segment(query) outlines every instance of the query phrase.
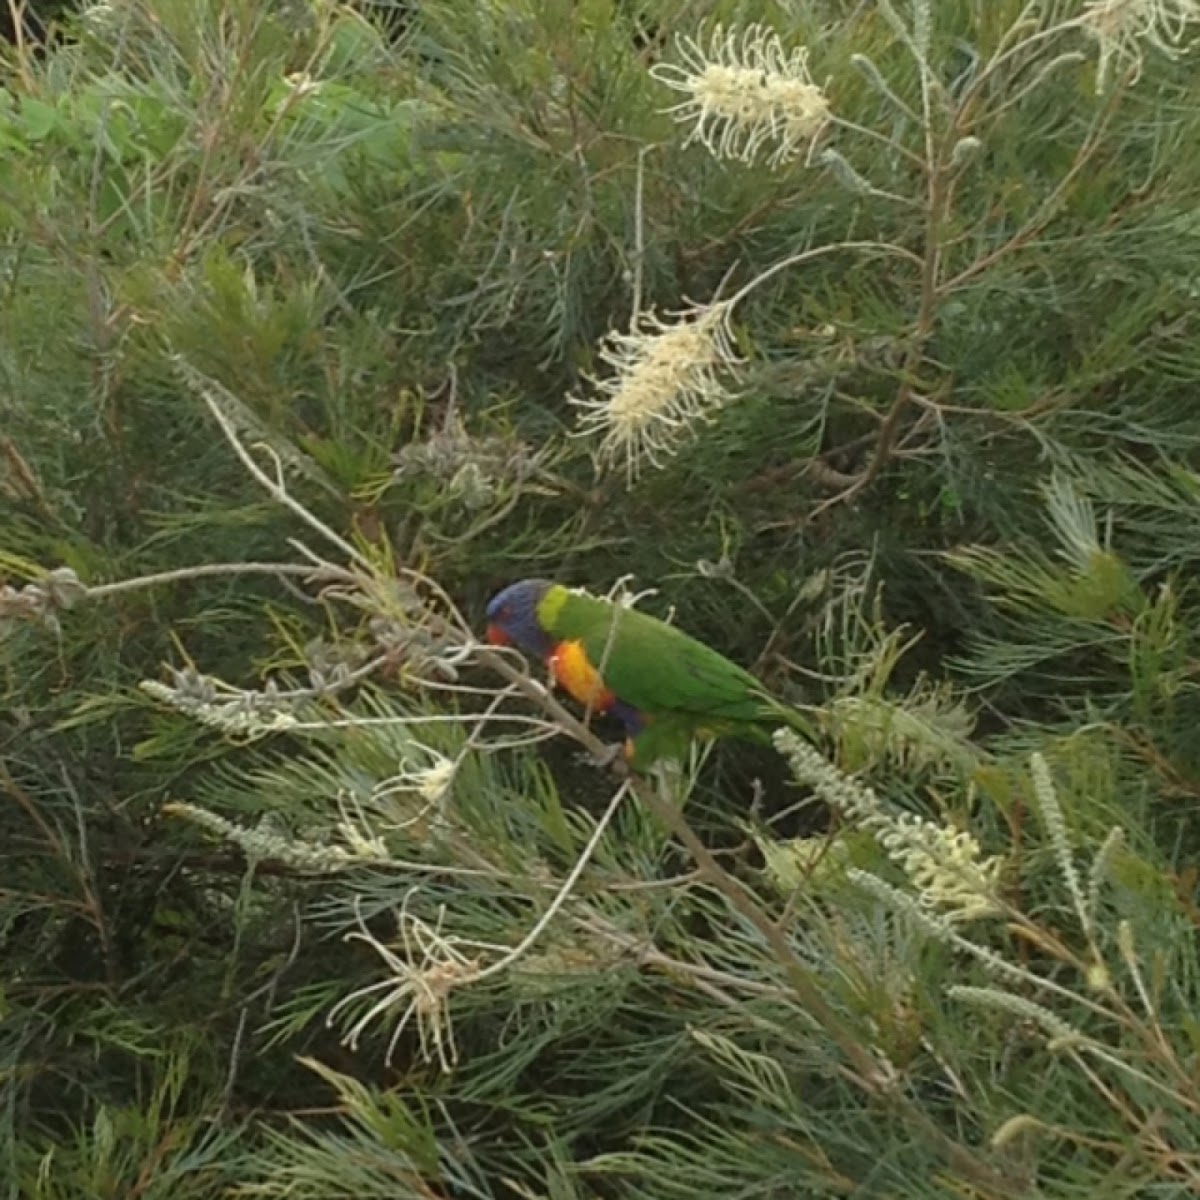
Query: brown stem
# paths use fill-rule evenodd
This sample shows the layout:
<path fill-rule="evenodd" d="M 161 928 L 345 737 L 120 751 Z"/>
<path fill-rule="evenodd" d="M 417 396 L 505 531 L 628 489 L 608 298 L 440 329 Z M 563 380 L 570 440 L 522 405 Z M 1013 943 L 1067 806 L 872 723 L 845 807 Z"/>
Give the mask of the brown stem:
<path fill-rule="evenodd" d="M 814 1021 L 833 1040 L 851 1065 L 845 1076 L 866 1094 L 886 1102 L 912 1127 L 988 1197 L 1009 1198 L 1018 1193 L 1012 1182 L 942 1131 L 912 1100 L 903 1095 L 823 994 L 818 976 L 800 960 L 779 925 L 757 904 L 744 885 L 723 868 L 677 808 L 660 797 L 645 781 L 635 775 L 631 781 L 633 790 L 654 816 L 680 840 L 703 876 L 761 936 L 785 971 L 792 993 Z M 536 703 L 571 736 L 599 757 L 605 750 L 604 743 L 542 687 L 501 653 L 481 647 L 477 657 Z M 609 768 L 623 777 L 630 773 L 626 762 L 617 759 Z"/>

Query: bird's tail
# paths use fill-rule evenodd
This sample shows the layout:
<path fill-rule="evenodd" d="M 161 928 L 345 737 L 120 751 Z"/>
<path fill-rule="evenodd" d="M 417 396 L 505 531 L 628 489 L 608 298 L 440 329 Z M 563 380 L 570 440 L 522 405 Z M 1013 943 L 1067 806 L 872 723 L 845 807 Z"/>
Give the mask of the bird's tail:
<path fill-rule="evenodd" d="M 770 741 L 770 734 L 781 725 L 794 730 L 810 742 L 815 742 L 817 738 L 816 728 L 812 721 L 800 710 L 773 697 L 766 704 L 761 726 L 767 733 L 767 740 Z"/>

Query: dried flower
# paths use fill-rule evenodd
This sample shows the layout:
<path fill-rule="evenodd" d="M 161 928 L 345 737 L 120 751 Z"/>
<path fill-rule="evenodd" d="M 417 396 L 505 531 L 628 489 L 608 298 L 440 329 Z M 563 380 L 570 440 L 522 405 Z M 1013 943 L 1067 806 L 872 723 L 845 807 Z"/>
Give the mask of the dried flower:
<path fill-rule="evenodd" d="M 732 397 L 719 380 L 718 373 L 738 364 L 728 323 L 728 305 L 716 304 L 677 312 L 678 322 L 667 323 L 651 312 L 642 313 L 632 333 L 610 332 L 598 354 L 615 372 L 603 380 L 588 376 L 599 394 L 590 399 L 571 397 L 570 402 L 584 411 L 580 423 L 580 434 L 603 433 L 598 457 L 605 465 L 623 459 L 630 479 L 637 475 L 643 458 L 656 467 L 679 449 L 697 422 L 706 421 Z"/>
<path fill-rule="evenodd" d="M 331 695 L 353 684 L 367 659 L 366 648 L 360 643 L 343 640 L 334 641 L 319 636 L 308 641 L 303 648 L 303 656 L 308 672 L 308 681 L 314 695 Z"/>
<path fill-rule="evenodd" d="M 522 482 L 536 474 L 540 465 L 537 455 L 525 444 L 509 436 L 472 434 L 466 427 L 456 409 L 451 408 L 441 426 L 422 439 L 407 442 L 394 454 L 395 478 L 427 480 L 437 485 L 440 499 L 458 502 L 470 509 L 482 507 L 493 501 L 503 485 Z"/>
<path fill-rule="evenodd" d="M 349 1029 L 343 1042 L 351 1049 L 356 1049 L 359 1037 L 374 1020 L 407 1001 L 386 1048 L 385 1062 L 390 1064 L 399 1039 L 410 1020 L 416 1018 L 421 1056 L 428 1062 L 436 1055 L 443 1072 L 449 1072 L 458 1057 L 446 1004 L 454 988 L 470 982 L 478 974 L 477 960 L 468 959 L 457 949 L 458 939 L 441 935 L 445 907 L 440 908 L 433 927 L 407 910 L 413 891 L 408 892 L 398 914 L 399 947 L 395 950 L 376 939 L 358 912 L 358 929 L 347 934 L 345 939 L 363 941 L 377 953 L 390 972 L 387 978 L 351 992 L 331 1009 L 326 1022 L 331 1025 L 343 1010 L 364 998 L 383 993 Z"/>
<path fill-rule="evenodd" d="M 810 146 L 828 121 L 830 108 L 822 89 L 814 83 L 807 66 L 808 49 L 800 46 L 787 53 L 778 35 L 762 24 L 752 24 L 740 32 L 715 25 L 706 52 L 699 39 L 677 36 L 676 43 L 684 65 L 661 63 L 651 69 L 651 75 L 659 82 L 686 95 L 686 99 L 669 109 L 678 122 L 696 122 L 686 144 L 699 140 L 716 157 L 751 162 L 767 142 L 777 143 L 767 162 L 772 168 L 796 156 L 801 147 Z"/>
<path fill-rule="evenodd" d="M 46 629 L 56 634 L 62 631 L 56 613 L 73 607 L 87 596 L 87 589 L 71 568 L 63 567 L 48 572 L 39 581 L 29 583 L 18 590 L 9 585 L 0 585 L 0 637 L 20 619 L 39 623 Z"/>
<path fill-rule="evenodd" d="M 1099 93 L 1106 85 L 1112 64 L 1131 68 L 1131 84 L 1140 78 L 1143 65 L 1143 42 L 1171 58 L 1178 53 L 1188 25 L 1200 20 L 1200 0 L 1092 0 L 1085 7 L 1080 19 L 1083 28 L 1095 38 L 1099 46 L 1096 89 Z"/>

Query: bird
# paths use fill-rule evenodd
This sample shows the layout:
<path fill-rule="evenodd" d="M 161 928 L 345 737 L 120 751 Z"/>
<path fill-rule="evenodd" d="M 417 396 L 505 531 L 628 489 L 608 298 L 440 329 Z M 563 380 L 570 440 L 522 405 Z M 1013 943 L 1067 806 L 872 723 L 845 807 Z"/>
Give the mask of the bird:
<path fill-rule="evenodd" d="M 614 715 L 624 725 L 626 758 L 633 769 L 643 772 L 663 758 L 684 759 L 693 739 L 729 736 L 768 743 L 768 728 L 782 723 L 808 733 L 804 718 L 770 694 L 754 676 L 712 648 L 678 628 L 639 610 L 543 578 L 516 581 L 495 594 L 487 606 L 487 641 L 494 646 L 512 645 L 544 661 L 556 683 L 590 713 Z"/>

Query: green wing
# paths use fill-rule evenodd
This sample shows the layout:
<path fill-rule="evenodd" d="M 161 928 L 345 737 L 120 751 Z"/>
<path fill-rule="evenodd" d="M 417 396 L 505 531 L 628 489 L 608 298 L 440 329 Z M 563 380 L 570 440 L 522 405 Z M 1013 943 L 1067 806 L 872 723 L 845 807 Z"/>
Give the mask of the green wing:
<path fill-rule="evenodd" d="M 551 633 L 558 638 L 581 641 L 590 661 L 596 666 L 609 689 L 624 702 L 649 715 L 677 714 L 698 720 L 756 721 L 764 717 L 766 698 L 761 685 L 752 675 L 709 647 L 676 628 L 649 615 L 588 596 L 571 593 L 556 613 Z"/>

